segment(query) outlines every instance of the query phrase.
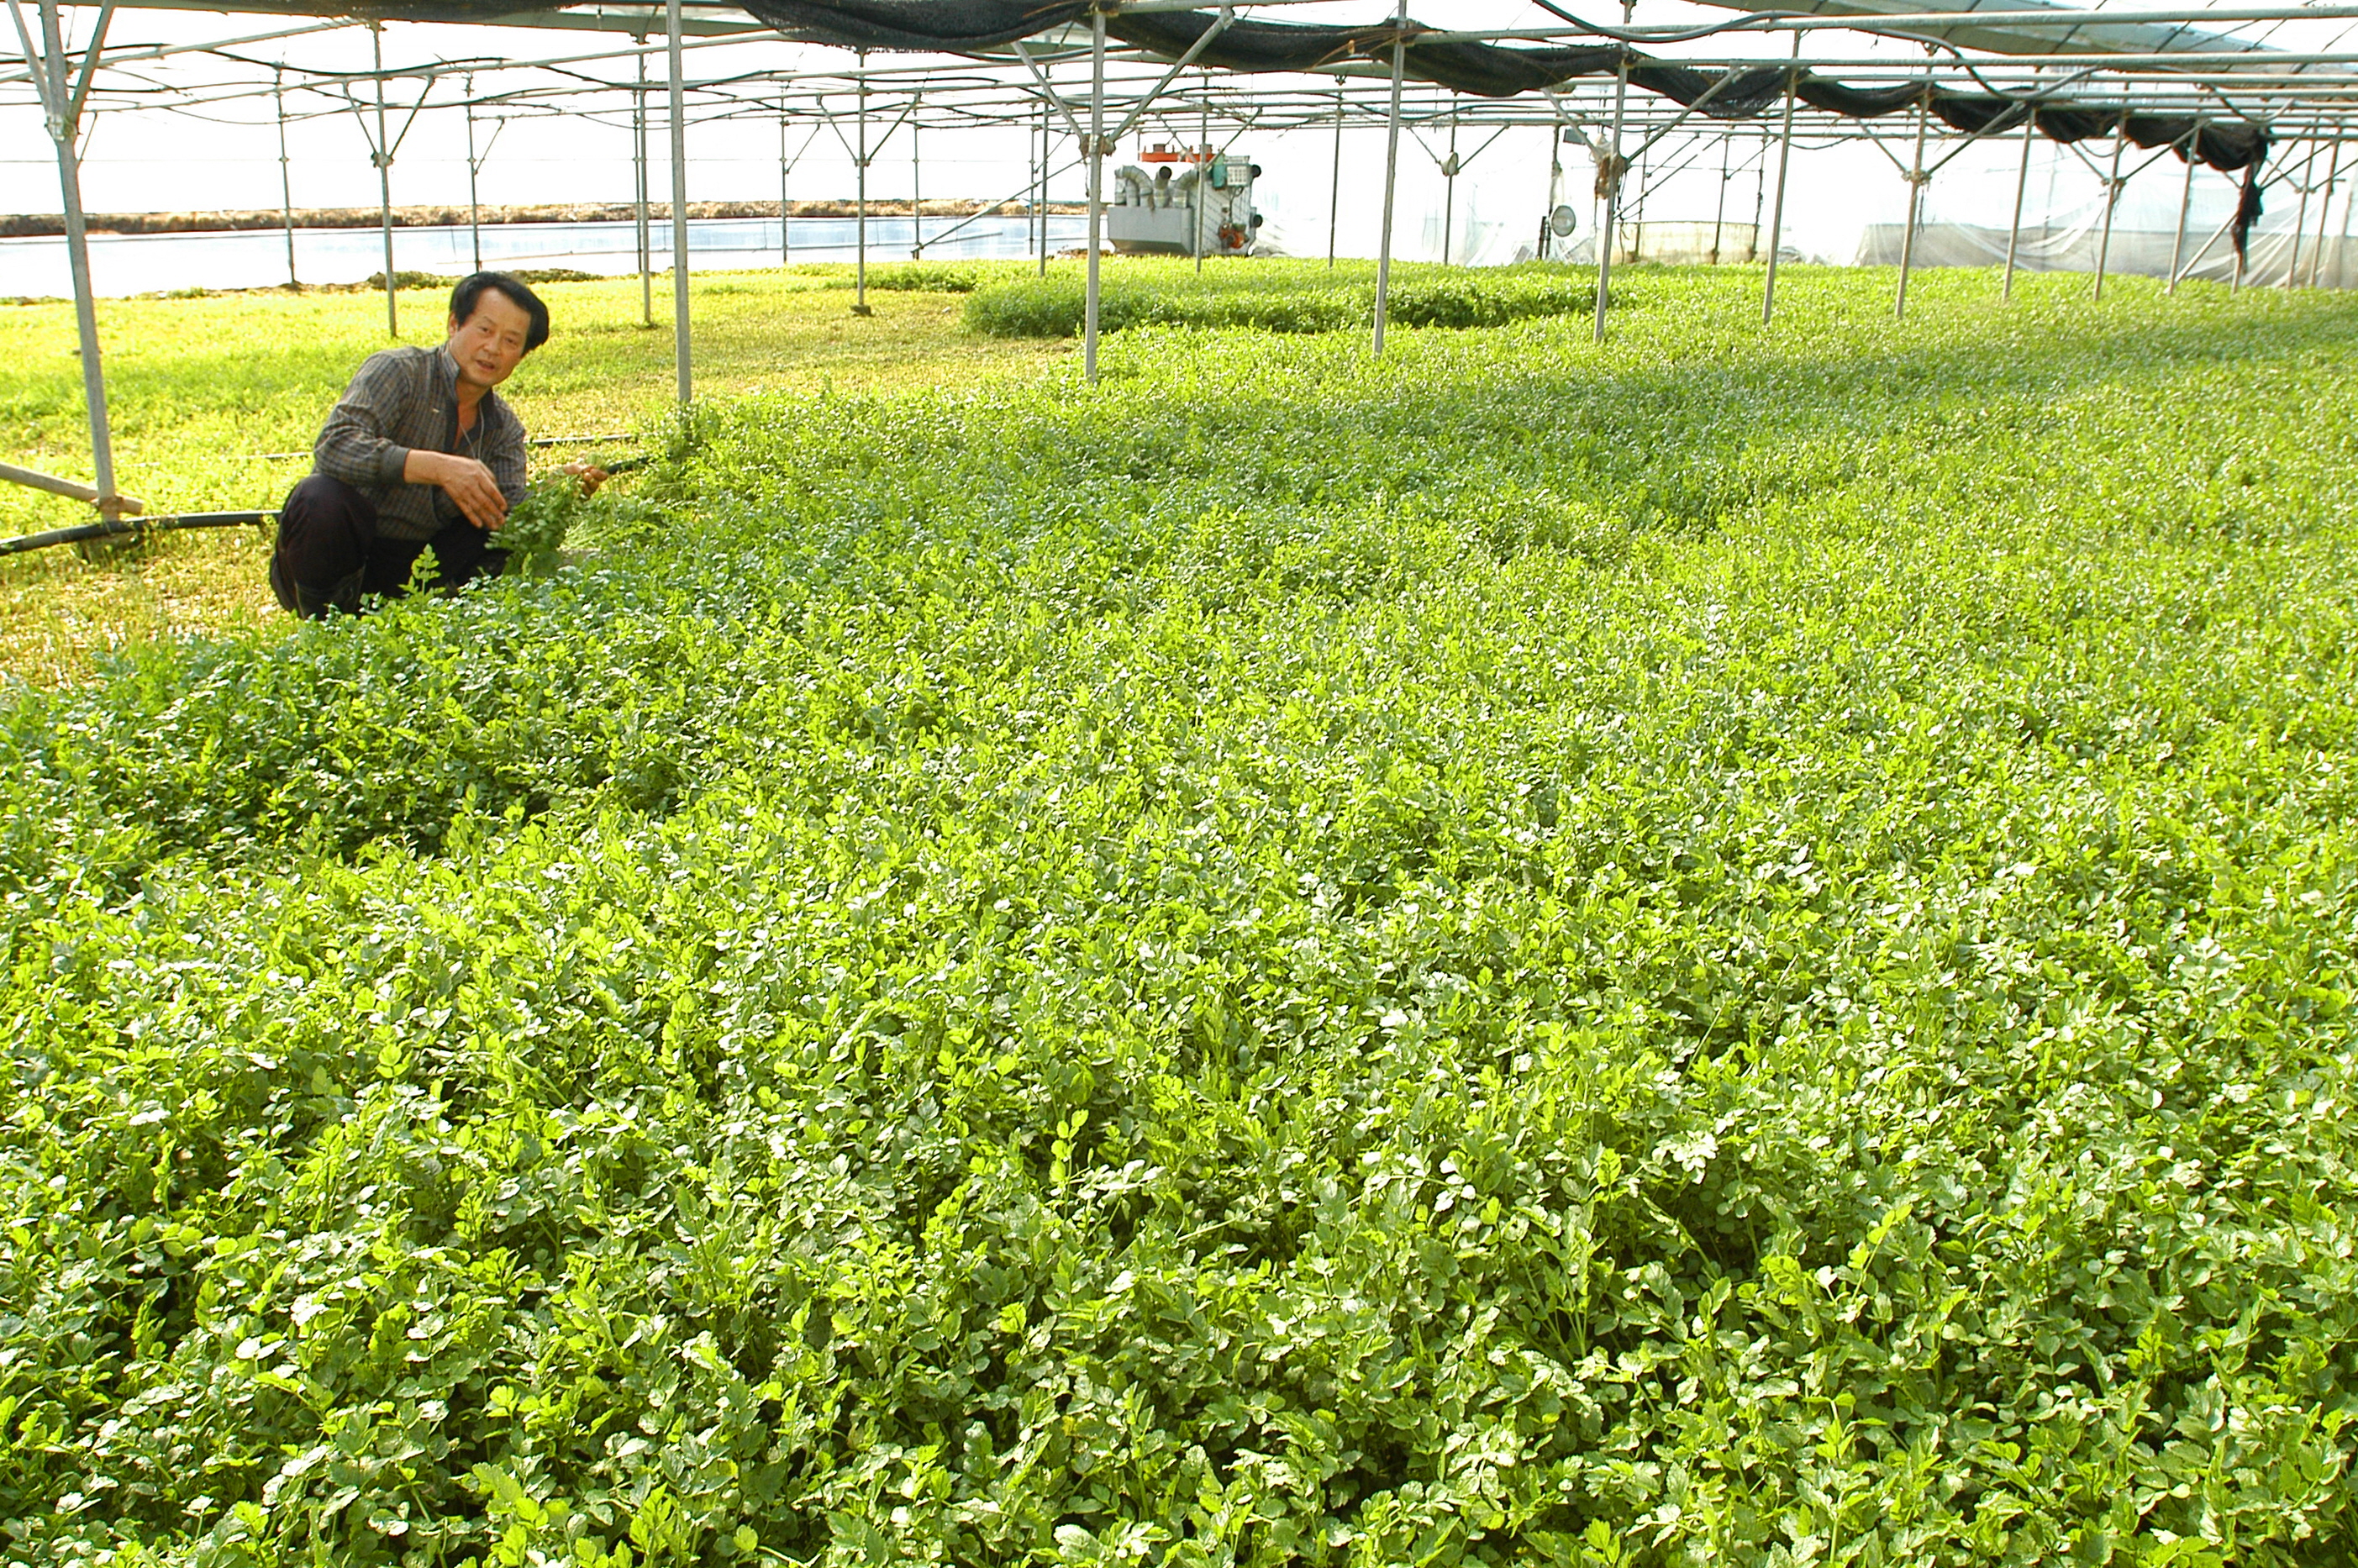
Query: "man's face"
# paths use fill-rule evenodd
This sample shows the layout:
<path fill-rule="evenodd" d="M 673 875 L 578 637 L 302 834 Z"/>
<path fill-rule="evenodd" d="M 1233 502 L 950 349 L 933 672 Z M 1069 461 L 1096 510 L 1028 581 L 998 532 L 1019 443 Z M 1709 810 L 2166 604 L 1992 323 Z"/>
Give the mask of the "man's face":
<path fill-rule="evenodd" d="M 460 379 L 488 390 L 506 381 L 524 356 L 531 320 L 525 310 L 496 289 L 485 288 L 478 297 L 472 312 L 465 320 L 450 318 L 447 346 L 458 366 Z"/>

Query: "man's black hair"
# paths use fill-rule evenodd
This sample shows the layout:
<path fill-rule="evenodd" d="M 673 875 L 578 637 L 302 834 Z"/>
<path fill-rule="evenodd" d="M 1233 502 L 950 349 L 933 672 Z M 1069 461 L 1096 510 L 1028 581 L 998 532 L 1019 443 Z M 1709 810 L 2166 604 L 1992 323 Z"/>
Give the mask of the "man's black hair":
<path fill-rule="evenodd" d="M 471 275 L 457 284 L 451 297 L 449 313 L 451 320 L 462 323 L 471 319 L 483 292 L 495 290 L 527 313 L 529 324 L 525 345 L 526 353 L 546 342 L 550 335 L 550 314 L 545 303 L 524 283 L 508 274 L 486 271 Z"/>

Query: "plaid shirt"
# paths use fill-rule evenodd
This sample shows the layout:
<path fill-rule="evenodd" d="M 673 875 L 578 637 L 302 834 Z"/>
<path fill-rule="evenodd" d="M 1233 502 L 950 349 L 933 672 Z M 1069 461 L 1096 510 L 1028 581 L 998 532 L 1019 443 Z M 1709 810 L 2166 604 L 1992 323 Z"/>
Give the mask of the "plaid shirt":
<path fill-rule="evenodd" d="M 518 417 L 495 391 L 483 395 L 473 427 L 461 438 L 457 428 L 457 364 L 445 347 L 393 349 L 372 355 L 359 370 L 327 420 L 314 448 L 315 471 L 347 483 L 368 496 L 377 508 L 379 531 L 388 537 L 421 540 L 464 518 L 440 487 L 408 483 L 402 477 L 408 453 L 414 449 L 466 456 L 483 463 L 512 506 L 522 498 L 526 483 L 525 432 Z"/>

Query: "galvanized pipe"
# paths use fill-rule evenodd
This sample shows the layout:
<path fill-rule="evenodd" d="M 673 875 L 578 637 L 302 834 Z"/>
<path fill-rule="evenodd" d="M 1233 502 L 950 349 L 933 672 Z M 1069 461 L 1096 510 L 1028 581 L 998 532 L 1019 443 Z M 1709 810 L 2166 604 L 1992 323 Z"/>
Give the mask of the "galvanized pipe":
<path fill-rule="evenodd" d="M 2199 120 L 2188 137 L 2185 151 L 2186 168 L 2182 189 L 2180 208 L 2177 222 L 2166 294 L 2173 297 L 2179 283 L 2182 254 L 2190 210 L 2191 189 L 2197 162 L 2195 153 L 2202 127 Z"/>
<path fill-rule="evenodd" d="M 1453 259 L 1455 185 L 1459 170 L 1457 156 L 1457 117 L 1453 114 L 1450 123 L 1449 155 L 1443 167 L 1444 177 L 1444 206 L 1442 255 L 1441 260 L 1444 266 L 1451 265 Z"/>
<path fill-rule="evenodd" d="M 1555 211 L 1562 201 L 1562 131 L 1552 124 L 1548 128 L 1551 151 L 1549 180 L 1544 211 L 1540 229 L 1538 254 L 1541 259 L 1551 259 L 1554 250 L 1553 222 Z"/>
<path fill-rule="evenodd" d="M 871 160 L 868 149 L 868 103 L 871 88 L 865 67 L 866 50 L 858 53 L 860 64 L 856 133 L 856 243 L 854 313 L 864 316 L 871 313 L 864 298 L 867 253 L 868 172 Z"/>
<path fill-rule="evenodd" d="M 2308 287 L 2314 289 L 2318 285 L 2330 215 L 2331 199 L 2338 178 L 2341 141 L 2338 137 L 2331 143 L 2328 174 L 2320 204 L 2320 227 L 2316 244 L 2312 249 Z"/>
<path fill-rule="evenodd" d="M 2017 187 L 2012 212 L 2001 297 L 2003 301 L 2010 302 L 2012 287 L 2017 265 L 2019 233 L 2027 193 L 2027 186 L 2036 126 L 2035 113 L 2026 110 L 2023 142 L 2018 171 Z"/>
<path fill-rule="evenodd" d="M 1781 240 L 1781 222 L 1786 200 L 1798 69 L 1790 66 L 1779 143 L 1776 200 L 1772 208 L 1771 229 L 1763 297 L 1763 327 L 1771 323 Z M 1799 34 L 1794 41 L 1794 55 L 1799 56 Z"/>
<path fill-rule="evenodd" d="M 116 489 L 107 399 L 97 327 L 76 146 L 80 118 L 66 59 L 57 0 L 39 0 L 47 71 L 42 97 L 58 163 L 75 303 L 78 341 L 92 442 L 96 505 L 108 523 L 117 519 L 124 508 Z M 103 26 L 89 46 L 93 60 L 103 44 Z M 39 69 L 28 59 L 28 69 Z"/>
<path fill-rule="evenodd" d="M 1107 43 L 1105 11 L 1092 7 L 1092 80 L 1087 183 L 1088 220 L 1086 265 L 1084 369 L 1085 380 L 1093 384 L 1098 380 L 1098 355 L 1101 299 L 1101 247 L 1103 215 L 1102 186 L 1104 146 L 1105 71 Z"/>
<path fill-rule="evenodd" d="M 1720 265 L 1727 188 L 1732 176 L 1732 141 L 1723 136 L 1723 165 L 1717 191 L 1712 244 L 1710 251 L 1711 265 L 1715 267 Z"/>
<path fill-rule="evenodd" d="M 96 505 L 107 499 L 107 493 L 94 486 L 42 471 L 0 462 L 0 481 L 23 485 L 33 489 Z M 121 512 L 136 514 L 144 511 L 144 503 L 132 497 L 115 496 Z"/>
<path fill-rule="evenodd" d="M 652 248 L 650 217 L 650 180 L 647 109 L 646 104 L 647 81 L 645 54 L 642 51 L 637 54 L 637 85 L 634 91 L 635 235 L 643 299 L 643 326 L 652 329 Z"/>
<path fill-rule="evenodd" d="M 1330 183 L 1328 268 L 1332 270 L 1336 266 L 1337 249 L 1337 230 L 1339 215 L 1339 186 L 1345 110 L 1345 102 L 1343 91 L 1339 87 L 1336 92 L 1336 117 L 1332 171 Z"/>
<path fill-rule="evenodd" d="M 1609 277 L 1617 237 L 1617 201 L 1623 170 L 1621 150 L 1628 75 L 1628 54 L 1624 49 L 1618 60 L 1611 135 L 1606 165 L 1606 193 L 1602 222 L 1598 234 L 1597 273 L 1593 330 L 1594 341 L 1601 344 L 1606 339 L 1609 293 Z M 1630 0 L 1623 0 L 1623 23 L 1626 27 L 1632 11 Z"/>
<path fill-rule="evenodd" d="M 1194 254 L 1194 270 L 1199 277 L 1202 273 L 1206 246 L 1203 222 L 1207 213 L 1207 200 L 1205 195 L 1210 167 L 1207 161 L 1197 166 L 1197 178 L 1191 193 L 1191 233 L 1190 247 Z M 1205 93 L 1199 104 L 1199 151 L 1208 161 L 1211 145 L 1208 128 L 1210 72 L 1207 69 L 1204 77 Z"/>
<path fill-rule="evenodd" d="M 2336 248 L 2334 288 L 2344 288 L 2349 286 L 2348 276 L 2349 270 L 2347 259 L 2349 248 L 2353 204 L 2358 204 L 2358 182 L 2353 182 L 2353 189 L 2344 196 L 2344 216 Z"/>
<path fill-rule="evenodd" d="M 1384 191 L 1376 294 L 1373 308 L 1372 352 L 1379 357 L 1384 350 L 1394 220 L 1408 0 L 1399 0 L 1394 20 L 1395 36 L 1392 55 Z"/>
<path fill-rule="evenodd" d="M 2105 182 L 2106 201 L 2093 293 L 2093 301 L 2101 302 L 2107 270 L 2110 241 L 2123 180 L 2119 171 L 2127 139 L 2124 123 L 2116 125 L 2111 168 Z"/>
<path fill-rule="evenodd" d="M 371 22 L 370 26 L 376 75 L 375 79 L 377 136 L 373 155 L 380 178 L 384 292 L 388 337 L 398 337 L 397 295 L 389 183 L 392 150 L 388 136 L 384 76 L 383 72 L 382 22 Z"/>
<path fill-rule="evenodd" d="M 1909 185 L 1909 204 L 1895 303 L 1895 319 L 1904 319 L 1905 303 L 1912 263 L 1912 253 L 1920 219 L 1923 187 L 1928 178 L 1922 164 L 1929 115 L 1929 95 L 1919 103 L 1919 119 L 1913 165 L 1905 177 Z"/>
<path fill-rule="evenodd" d="M 282 217 L 286 243 L 289 288 L 298 288 L 295 233 L 292 220 L 290 160 L 288 149 L 283 82 L 283 67 L 274 67 L 274 94 L 282 182 Z"/>
<path fill-rule="evenodd" d="M 677 402 L 684 408 L 691 403 L 693 394 L 689 282 L 690 256 L 687 209 L 687 167 L 680 0 L 666 0 L 670 124 L 676 380 Z"/>
<path fill-rule="evenodd" d="M 463 104 L 466 126 L 467 159 L 469 169 L 472 270 L 479 273 L 482 270 L 481 251 L 480 208 L 478 179 L 479 163 L 476 145 L 473 95 L 473 75 L 471 71 L 463 77 L 465 101 Z"/>
<path fill-rule="evenodd" d="M 2299 200 L 2292 239 L 2292 246 L 2285 277 L 2279 286 L 2280 289 L 2288 291 L 2296 286 L 2302 241 L 2305 235 L 2307 213 L 2312 189 L 2307 182 L 2312 174 L 2316 153 L 2313 146 L 2303 169 Z"/>

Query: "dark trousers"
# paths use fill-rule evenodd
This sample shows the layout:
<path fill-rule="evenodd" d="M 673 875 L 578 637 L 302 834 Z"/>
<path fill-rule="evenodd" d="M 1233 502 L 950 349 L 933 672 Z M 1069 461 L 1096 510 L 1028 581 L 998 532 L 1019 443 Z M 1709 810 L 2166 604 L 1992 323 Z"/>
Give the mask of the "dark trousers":
<path fill-rule="evenodd" d="M 272 589 L 281 607 L 307 617 L 320 617 L 334 610 L 358 613 L 368 597 L 398 597 L 406 591 L 419 556 L 431 546 L 437 566 L 430 586 L 438 589 L 452 589 L 477 577 L 499 575 L 507 553 L 487 547 L 485 533 L 464 522 L 444 527 L 430 540 L 397 539 L 378 534 L 376 508 L 366 495 L 341 481 L 315 472 L 297 483 L 282 507 L 269 575 Z"/>

